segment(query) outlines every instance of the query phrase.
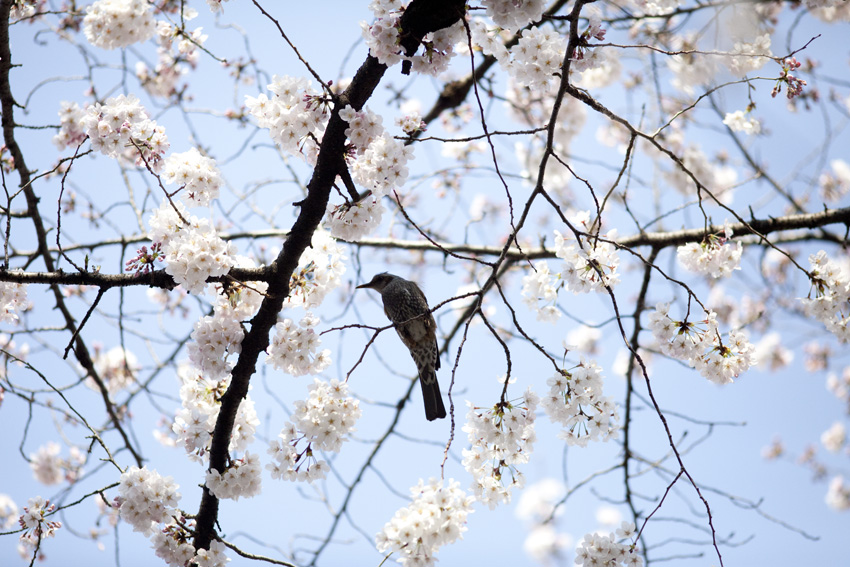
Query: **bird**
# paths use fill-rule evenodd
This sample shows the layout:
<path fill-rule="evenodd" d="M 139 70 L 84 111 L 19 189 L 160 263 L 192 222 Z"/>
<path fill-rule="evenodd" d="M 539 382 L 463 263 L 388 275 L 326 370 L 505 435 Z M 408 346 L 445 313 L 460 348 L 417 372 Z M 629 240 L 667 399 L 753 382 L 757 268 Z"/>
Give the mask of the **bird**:
<path fill-rule="evenodd" d="M 435 371 L 441 367 L 436 336 L 436 323 L 428 305 L 427 299 L 417 284 L 398 276 L 384 272 L 374 276 L 370 282 L 357 286 L 357 289 L 373 289 L 381 294 L 385 314 L 394 325 L 400 338 L 409 351 L 417 367 L 424 403 L 426 417 L 428 421 L 446 417 L 446 413 Z"/>

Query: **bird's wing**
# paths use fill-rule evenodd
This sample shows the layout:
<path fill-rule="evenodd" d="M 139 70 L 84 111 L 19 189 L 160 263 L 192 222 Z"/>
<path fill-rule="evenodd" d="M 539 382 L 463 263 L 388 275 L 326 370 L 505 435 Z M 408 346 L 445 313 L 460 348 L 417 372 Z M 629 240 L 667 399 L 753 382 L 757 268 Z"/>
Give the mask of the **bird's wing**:
<path fill-rule="evenodd" d="M 413 288 L 413 292 L 416 296 L 416 301 L 419 307 L 424 311 L 428 311 L 428 315 L 424 316 L 420 319 L 424 324 L 426 332 L 429 336 L 433 337 L 434 345 L 434 352 L 439 352 L 439 346 L 436 337 L 436 332 L 437 326 L 433 314 L 430 310 L 427 299 L 424 294 L 418 286 L 414 285 Z M 440 368 L 440 358 L 438 354 L 434 363 L 435 370 Z"/>

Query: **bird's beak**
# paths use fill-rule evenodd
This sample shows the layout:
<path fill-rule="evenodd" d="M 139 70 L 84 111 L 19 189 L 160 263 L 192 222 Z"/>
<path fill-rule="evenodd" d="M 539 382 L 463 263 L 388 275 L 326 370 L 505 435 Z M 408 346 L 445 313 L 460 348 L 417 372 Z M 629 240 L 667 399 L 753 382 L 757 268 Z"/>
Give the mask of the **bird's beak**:
<path fill-rule="evenodd" d="M 358 286 L 357 285 L 355 289 L 371 288 L 371 282 L 369 282 Z"/>

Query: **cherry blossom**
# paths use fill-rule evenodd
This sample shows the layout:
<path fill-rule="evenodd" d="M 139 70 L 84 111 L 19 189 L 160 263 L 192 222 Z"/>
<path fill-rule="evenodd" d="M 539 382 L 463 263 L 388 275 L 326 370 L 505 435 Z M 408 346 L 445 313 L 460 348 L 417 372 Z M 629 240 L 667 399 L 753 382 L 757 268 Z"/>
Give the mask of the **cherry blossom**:
<path fill-rule="evenodd" d="M 0 322 L 11 323 L 19 322 L 19 317 L 18 313 L 28 309 L 27 294 L 27 285 L 11 282 L 0 282 Z"/>
<path fill-rule="evenodd" d="M 275 462 L 268 464 L 266 468 L 272 471 L 272 478 L 294 481 L 312 481 L 324 478 L 329 466 L 327 462 L 316 458 L 314 452 L 324 451 L 331 452 L 339 452 L 343 444 L 354 430 L 354 426 L 361 415 L 359 402 L 348 395 L 348 384 L 334 379 L 327 383 L 315 378 L 313 383 L 309 387 L 310 395 L 306 401 L 300 400 L 296 402 L 292 421 L 287 423 L 278 436 L 280 440 L 273 441 L 267 450 Z"/>
<path fill-rule="evenodd" d="M 331 362 L 329 349 L 325 349 L 320 352 L 316 352 L 321 343 L 319 336 L 315 333 L 314 328 L 320 320 L 308 312 L 298 325 L 291 319 L 286 319 L 276 324 L 276 332 L 268 349 L 269 355 L 266 359 L 266 363 L 293 376 L 301 376 L 307 374 L 317 374 L 323 371 Z"/>
<path fill-rule="evenodd" d="M 686 362 L 699 371 L 702 376 L 718 384 L 730 383 L 756 362 L 753 354 L 754 348 L 745 335 L 739 331 L 730 331 L 726 338 L 722 339 L 718 329 L 717 314 L 712 311 L 707 312 L 705 319 L 698 321 L 675 321 L 668 314 L 670 304 L 658 304 L 649 317 L 649 327 L 660 344 L 662 352 L 667 355 Z"/>
<path fill-rule="evenodd" d="M 177 490 L 179 486 L 174 483 L 172 477 L 163 477 L 154 470 L 150 470 L 133 466 L 128 468 L 121 476 L 118 490 L 120 495 L 116 500 L 115 506 L 119 508 L 121 519 L 127 522 L 132 526 L 134 531 L 141 532 L 148 536 L 152 535 L 160 523 L 169 522 L 170 518 L 176 513 L 176 507 L 181 497 Z"/>
<path fill-rule="evenodd" d="M 460 483 L 451 479 L 447 481 L 432 479 L 426 485 L 421 479 L 418 485 L 411 488 L 412 501 L 410 505 L 397 511 L 393 517 L 376 536 L 376 546 L 381 553 L 399 553 L 399 563 L 407 567 L 422 566 L 433 566 L 436 561 L 435 555 L 440 547 L 453 543 L 467 530 L 466 523 L 468 515 L 473 512 L 472 506 L 473 498 L 467 495 L 460 487 Z"/>
<path fill-rule="evenodd" d="M 223 182 L 215 161 L 208 157 L 201 155 L 197 148 L 192 147 L 189 151 L 178 154 L 172 154 L 166 159 L 163 177 L 168 183 L 175 183 L 183 187 L 180 194 L 184 203 L 189 207 L 198 206 L 209 206 L 211 200 L 218 198 L 219 190 Z"/>
<path fill-rule="evenodd" d="M 535 412 L 539 399 L 529 388 L 521 398 L 508 402 L 500 402 L 489 408 L 479 408 L 468 402 L 467 423 L 463 427 L 471 446 L 463 451 L 463 465 L 473 478 L 472 489 L 476 500 L 493 509 L 500 503 L 508 503 L 511 497 L 511 489 L 524 487 L 524 476 L 517 466 L 528 462 L 536 437 L 534 429 Z"/>
<path fill-rule="evenodd" d="M 149 118 L 147 113 L 137 97 L 123 94 L 116 97 L 108 98 L 104 104 L 96 103 L 87 107 L 85 116 L 80 121 L 81 128 L 90 139 L 92 148 L 108 156 L 129 162 L 141 167 L 149 167 L 155 172 L 162 171 L 164 155 L 170 146 L 164 128 Z"/>
<path fill-rule="evenodd" d="M 601 369 L 592 361 L 583 360 L 580 364 L 569 370 L 562 370 L 546 381 L 551 390 L 542 400 L 543 409 L 551 421 L 560 424 L 564 429 L 558 434 L 568 445 L 587 446 L 589 441 L 607 441 L 618 436 L 619 420 L 617 407 L 612 397 L 603 396 L 603 383 Z"/>
<path fill-rule="evenodd" d="M 57 529 L 63 527 L 61 522 L 46 519 L 56 510 L 55 505 L 39 496 L 28 499 L 28 505 L 23 508 L 24 512 L 20 517 L 18 522 L 23 531 L 20 536 L 20 542 L 26 548 L 29 554 L 28 548 L 35 549 L 43 540 L 54 536 Z"/>
<path fill-rule="evenodd" d="M 112 49 L 126 47 L 135 43 L 146 41 L 154 35 L 156 28 L 152 13 L 152 5 L 146 0 L 98 0 L 86 8 L 86 15 L 83 21 L 83 27 L 86 39 L 94 45 L 106 49 Z"/>

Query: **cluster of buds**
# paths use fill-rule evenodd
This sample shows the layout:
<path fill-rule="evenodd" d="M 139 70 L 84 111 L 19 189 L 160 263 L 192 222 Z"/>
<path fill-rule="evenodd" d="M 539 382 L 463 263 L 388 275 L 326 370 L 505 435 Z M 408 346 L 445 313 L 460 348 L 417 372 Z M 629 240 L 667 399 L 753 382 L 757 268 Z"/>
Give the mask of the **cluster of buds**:
<path fill-rule="evenodd" d="M 585 49 L 590 46 L 588 42 L 592 39 L 596 39 L 598 41 L 602 41 L 605 39 L 606 31 L 602 26 L 598 18 L 591 18 L 588 26 L 580 36 L 572 58 L 575 61 L 584 61 L 586 54 Z"/>
<path fill-rule="evenodd" d="M 302 99 L 305 104 L 305 108 L 309 111 L 312 107 L 318 109 L 323 115 L 329 112 L 332 102 L 331 98 L 323 94 L 317 94 L 308 92 L 304 92 Z M 329 89 L 332 83 L 333 82 L 328 82 Z"/>
<path fill-rule="evenodd" d="M 162 262 L 164 255 L 162 251 L 160 242 L 153 242 L 150 252 L 148 252 L 147 246 L 142 246 L 137 252 L 137 256 L 127 261 L 125 265 L 125 271 L 133 271 L 137 276 L 151 272 L 156 261 Z"/>
<path fill-rule="evenodd" d="M 781 92 L 783 83 L 787 85 L 786 91 L 786 95 L 789 100 L 801 95 L 803 91 L 803 87 L 807 84 L 805 80 L 800 79 L 791 74 L 802 66 L 797 60 L 793 57 L 789 59 L 783 59 L 781 63 L 782 70 L 770 96 L 774 97 Z"/>

